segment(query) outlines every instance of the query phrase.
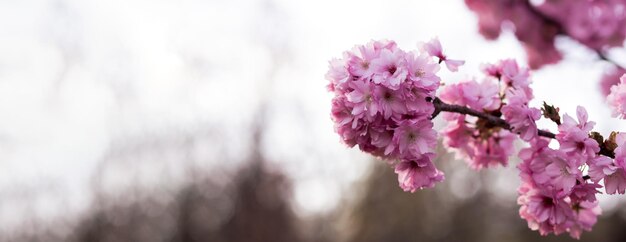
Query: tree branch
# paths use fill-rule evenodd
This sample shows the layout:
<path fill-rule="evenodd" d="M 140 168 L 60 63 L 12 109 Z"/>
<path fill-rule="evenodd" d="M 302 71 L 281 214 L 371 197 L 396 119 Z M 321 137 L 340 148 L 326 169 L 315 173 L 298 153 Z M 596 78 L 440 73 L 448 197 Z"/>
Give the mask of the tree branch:
<path fill-rule="evenodd" d="M 431 119 L 433 119 L 441 112 L 450 112 L 468 115 L 476 117 L 485 120 L 491 124 L 511 131 L 511 126 L 504 120 L 498 117 L 482 112 L 463 106 L 458 105 L 448 104 L 442 101 L 437 97 L 432 100 L 435 110 L 432 115 Z M 556 134 L 546 131 L 538 130 L 538 135 L 541 136 L 554 139 Z M 612 158 L 616 158 L 609 154 L 600 153 L 597 155 L 604 155 Z M 591 178 L 589 175 L 584 175 L 582 180 L 587 180 Z"/>
<path fill-rule="evenodd" d="M 482 112 L 463 106 L 445 103 L 438 98 L 434 98 L 432 101 L 435 108 L 435 110 L 432 115 L 431 119 L 436 117 L 440 112 L 450 112 L 463 114 L 473 116 L 485 120 L 492 125 L 500 127 L 510 131 L 513 130 L 509 123 L 502 119 L 498 117 Z M 538 135 L 541 136 L 554 139 L 556 134 L 546 131 L 542 130 L 538 130 Z"/>

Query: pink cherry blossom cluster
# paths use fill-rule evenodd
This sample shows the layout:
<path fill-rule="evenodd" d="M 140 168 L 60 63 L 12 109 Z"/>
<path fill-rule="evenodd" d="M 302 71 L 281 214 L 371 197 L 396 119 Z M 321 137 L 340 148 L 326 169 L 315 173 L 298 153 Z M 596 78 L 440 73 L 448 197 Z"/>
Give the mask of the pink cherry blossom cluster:
<path fill-rule="evenodd" d="M 431 100 L 440 84 L 440 78 L 437 74 L 440 68 L 434 57 L 438 58 L 439 62 L 445 62 L 449 70 L 455 70 L 464 62 L 448 59 L 443 53 L 438 40 L 434 38 L 431 42 L 424 44 L 421 51 L 406 52 L 398 48 L 394 41 L 373 41 L 365 45 L 356 46 L 350 51 L 345 52 L 342 59 L 335 59 L 330 62 L 330 69 L 326 76 L 330 83 L 327 88 L 335 94 L 332 103 L 332 116 L 336 131 L 348 146 L 357 146 L 363 151 L 390 161 L 398 160 L 396 170 L 401 187 L 407 192 L 428 187 L 433 187 L 435 183 L 444 180 L 444 174 L 435 167 L 432 161 L 436 144 L 436 134 L 430 117 L 434 110 Z"/>
<path fill-rule="evenodd" d="M 557 36 L 567 36 L 597 52 L 600 58 L 611 63 L 617 69 L 606 73 L 602 78 L 600 86 L 606 97 L 611 86 L 618 83 L 619 77 L 625 72 L 624 67 L 609 59 L 603 52 L 612 47 L 622 46 L 626 36 L 626 0 L 547 0 L 534 3 L 530 0 L 465 0 L 466 5 L 478 15 L 479 32 L 487 39 L 497 39 L 503 29 L 513 30 L 517 39 L 521 42 L 525 49 L 528 57 L 528 63 L 531 68 L 536 69 L 545 65 L 559 62 L 563 57 L 555 46 L 555 40 Z"/>
<path fill-rule="evenodd" d="M 626 36 L 626 26 L 623 25 L 626 23 L 626 1 L 622 0 L 575 0 L 565 1 L 549 0 L 536 7 L 538 10 L 560 25 L 568 36 L 589 47 L 598 50 L 607 47 L 612 47 L 621 46 Z"/>
<path fill-rule="evenodd" d="M 514 142 L 519 138 L 530 146 L 521 150 L 518 155 L 522 162 L 518 166 L 522 183 L 519 189 L 520 216 L 528 222 L 529 227 L 543 235 L 568 232 L 572 237 L 577 238 L 596 223 L 600 210 L 596 196 L 602 188 L 609 194 L 626 193 L 626 134 L 613 132 L 607 140 L 596 132 L 592 132 L 595 123 L 589 120 L 585 109 L 578 106 L 576 120 L 567 114 L 560 116 L 558 108 L 544 104 L 541 110 L 528 104 L 533 98 L 529 69 L 519 66 L 515 60 L 508 59 L 482 66 L 483 78 L 471 79 L 440 87 L 439 64 L 445 64 L 449 70 L 454 71 L 465 62 L 446 58 L 437 38 L 423 45 L 419 51 L 404 52 L 393 41 L 372 41 L 344 53 L 343 58 L 332 60 L 326 77 L 330 82 L 328 88 L 334 95 L 332 102 L 332 119 L 343 142 L 351 147 L 357 146 L 363 151 L 388 161 L 395 166 L 400 187 L 405 191 L 414 192 L 419 189 L 429 188 L 444 179 L 444 174 L 433 165 L 437 136 L 431 120 L 441 112 L 447 126 L 440 132 L 444 146 L 454 151 L 474 169 L 508 165 L 509 157 L 515 153 Z M 609 101 L 619 108 L 620 115 L 626 115 L 626 75 L 620 84 L 612 87 Z M 558 125 L 558 134 L 539 129 L 536 123 L 542 115 Z M 549 147 L 552 138 L 555 144 L 558 148 Z"/>
<path fill-rule="evenodd" d="M 499 37 L 503 26 L 513 27 L 515 35 L 522 44 L 527 53 L 529 66 L 533 68 L 538 68 L 547 64 L 552 64 L 560 61 L 562 57 L 561 53 L 557 50 L 554 44 L 554 39 L 559 33 L 558 27 L 542 18 L 538 17 L 533 8 L 528 0 L 465 0 L 466 5 L 473 11 L 478 14 L 479 31 L 486 39 L 495 39 Z"/>
<path fill-rule="evenodd" d="M 549 141 L 542 137 L 531 140 L 530 147 L 521 150 L 519 156 L 523 161 L 518 166 L 521 174 L 522 184 L 518 191 L 520 195 L 517 202 L 521 205 L 520 216 L 527 220 L 529 227 L 534 230 L 538 230 L 543 235 L 551 233 L 559 234 L 567 231 L 573 238 L 579 238 L 583 230 L 590 230 L 595 223 L 600 212 L 596 196 L 602 186 L 597 183 L 600 179 L 592 181 L 583 175 L 583 170 L 587 167 L 594 169 L 596 163 L 610 158 L 598 155 L 600 148 L 597 142 L 589 134 L 595 123 L 587 121 L 587 114 L 584 108 L 578 107 L 577 114 L 578 122 L 565 113 L 563 117 L 563 123 L 558 126 L 559 133 L 555 136 L 559 144 L 559 149 L 553 149 L 548 146 Z"/>
<path fill-rule="evenodd" d="M 445 86 L 442 90 L 439 97 L 445 102 L 468 107 L 472 109 L 486 112 L 497 116 L 504 115 L 505 119 L 511 126 L 513 132 L 518 133 L 523 140 L 529 140 L 537 136 L 538 131 L 535 122 L 541 115 L 540 109 L 528 107 L 528 101 L 533 97 L 532 91 L 529 86 L 530 82 L 528 69 L 520 68 L 514 60 L 503 60 L 496 64 L 483 66 L 483 71 L 487 76 L 480 81 L 468 80 Z M 443 118 L 448 121 L 448 125 L 442 132 L 444 146 L 457 151 L 458 157 L 465 159 L 473 169 L 480 169 L 500 165 L 507 165 L 509 156 L 514 152 L 513 145 L 516 135 L 503 127 L 494 126 L 479 119 L 456 113 L 446 113 Z"/>
<path fill-rule="evenodd" d="M 528 55 L 528 63 L 533 68 L 538 68 L 544 65 L 557 62 L 561 59 L 561 55 L 554 45 L 554 41 L 557 35 L 566 35 L 572 38 L 594 50 L 601 50 L 608 47 L 621 46 L 626 36 L 626 0 L 571 0 L 567 1 L 547 0 L 535 5 L 529 0 L 465 0 L 466 5 L 473 11 L 478 14 L 479 22 L 479 32 L 488 39 L 496 39 L 499 35 L 503 26 L 512 29 L 518 39 L 524 46 Z"/>
<path fill-rule="evenodd" d="M 529 147 L 521 150 L 519 156 L 523 162 L 517 166 L 521 173 L 522 184 L 518 191 L 520 195 L 517 202 L 521 205 L 520 216 L 527 220 L 529 227 L 534 230 L 538 230 L 543 235 L 551 233 L 559 234 L 567 231 L 573 238 L 579 238 L 584 229 L 589 231 L 596 222 L 601 211 L 596 196 L 602 187 L 599 183 L 603 179 L 606 193 L 611 194 L 619 193 L 623 195 L 626 190 L 626 133 L 613 133 L 610 139 L 603 142 L 589 135 L 595 123 L 588 121 L 587 112 L 583 107 L 577 107 L 577 121 L 566 114 L 563 117 L 563 123 L 558 126 L 559 133 L 555 136 L 559 144 L 559 149 L 553 149 L 549 147 L 549 140 L 542 137 L 532 140 Z M 587 175 L 583 175 L 583 170 L 588 168 Z"/>
<path fill-rule="evenodd" d="M 533 98 L 528 69 L 520 68 L 514 60 L 504 60 L 492 65 L 485 65 L 483 71 L 487 76 L 480 81 L 472 80 L 444 86 L 439 97 L 445 102 L 479 110 L 497 116 L 502 115 L 509 125 L 509 129 L 487 123 L 483 120 L 457 113 L 446 113 L 443 118 L 449 123 L 442 133 L 444 146 L 456 151 L 459 156 L 467 161 L 472 168 L 477 169 L 500 165 L 507 165 L 509 156 L 514 153 L 513 141 L 517 135 L 522 140 L 530 143 L 530 147 L 521 150 L 519 156 L 523 162 L 518 166 L 523 182 L 519 191 L 520 216 L 527 220 L 531 229 L 539 230 L 541 234 L 569 232 L 572 237 L 579 238 L 582 230 L 590 230 L 600 212 L 595 195 L 601 187 L 598 182 L 608 176 L 614 176 L 617 165 L 605 156 L 599 156 L 600 148 L 596 140 L 589 136 L 594 123 L 587 120 L 587 114 L 583 107 L 578 107 L 578 122 L 565 113 L 562 124 L 559 116 L 558 127 L 559 133 L 554 136 L 559 144 L 559 149 L 551 149 L 546 138 L 540 137 L 536 122 L 541 116 L 541 110 L 528 106 L 529 101 Z M 590 180 L 584 178 L 583 171 L 587 166 L 593 171 L 602 170 Z M 613 186 L 610 181 L 606 193 L 614 193 Z M 620 184 L 626 181 L 619 180 L 613 183 Z"/>

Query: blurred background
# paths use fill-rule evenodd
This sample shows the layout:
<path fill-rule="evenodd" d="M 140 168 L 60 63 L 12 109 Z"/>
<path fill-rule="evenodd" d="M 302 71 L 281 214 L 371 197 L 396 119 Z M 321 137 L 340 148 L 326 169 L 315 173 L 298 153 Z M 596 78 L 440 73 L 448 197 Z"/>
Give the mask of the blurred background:
<path fill-rule="evenodd" d="M 509 31 L 496 41 L 487 41 L 478 34 L 476 16 L 459 0 L 418 1 L 414 0 L 326 0 L 308 1 L 274 0 L 0 0 L 0 241 L 359 241 L 571 241 L 567 235 L 542 237 L 518 217 L 516 158 L 510 167 L 475 172 L 441 148 L 436 162 L 446 173 L 446 181 L 432 189 L 410 193 L 402 192 L 391 167 L 341 143 L 329 117 L 331 94 L 325 90 L 327 61 L 356 45 L 375 39 L 392 39 L 405 49 L 415 49 L 417 43 L 438 36 L 449 56 L 468 61 L 455 75 L 442 70 L 444 82 L 452 83 L 479 74 L 479 64 L 506 58 L 526 59 L 524 50 Z M 565 61 L 532 72 L 537 103 L 545 100 L 571 114 L 579 104 L 586 106 L 600 133 L 626 129 L 625 123 L 612 118 L 596 83 L 606 64 L 597 61 L 591 51 L 573 41 L 557 38 L 557 47 L 565 53 Z M 592 232 L 583 234 L 581 241 L 626 241 L 624 198 L 600 196 L 603 213 Z"/>

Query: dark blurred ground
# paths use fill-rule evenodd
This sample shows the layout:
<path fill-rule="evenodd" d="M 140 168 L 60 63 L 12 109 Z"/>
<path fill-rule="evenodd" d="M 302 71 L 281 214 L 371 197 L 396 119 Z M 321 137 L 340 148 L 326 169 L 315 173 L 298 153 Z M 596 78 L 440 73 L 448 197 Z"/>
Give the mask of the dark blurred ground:
<path fill-rule="evenodd" d="M 419 191 L 413 194 L 403 192 L 398 188 L 395 173 L 381 161 L 376 161 L 367 178 L 352 189 L 357 195 L 346 201 L 331 213 L 303 218 L 297 216 L 292 209 L 292 188 L 289 179 L 267 161 L 257 147 L 253 146 L 248 161 L 226 181 L 223 175 L 215 171 L 191 175 L 187 183 L 177 189 L 153 190 L 130 186 L 121 195 L 111 196 L 94 188 L 96 199 L 87 213 L 77 218 L 69 217 L 61 221 L 45 224 L 33 221 L 23 228 L 1 236 L 2 241 L 74 241 L 79 242 L 156 241 L 189 242 L 195 241 L 238 242 L 260 241 L 277 242 L 302 242 L 344 241 L 348 242 L 413 241 L 575 241 L 566 235 L 541 237 L 537 233 L 528 229 L 526 223 L 518 215 L 514 196 L 504 203 L 488 191 L 490 177 L 483 179 L 473 178 L 463 182 L 479 183 L 474 187 L 480 187 L 473 195 L 462 199 L 453 196 L 452 182 L 444 182 L 434 189 Z M 606 216 L 602 216 L 592 232 L 584 234 L 580 241 L 626 241 L 624 209 L 619 208 Z M 451 163 L 450 155 L 440 155 L 445 170 L 462 163 Z M 251 139 L 257 142 L 262 134 L 258 128 Z M 485 173 L 474 173 L 477 177 Z"/>

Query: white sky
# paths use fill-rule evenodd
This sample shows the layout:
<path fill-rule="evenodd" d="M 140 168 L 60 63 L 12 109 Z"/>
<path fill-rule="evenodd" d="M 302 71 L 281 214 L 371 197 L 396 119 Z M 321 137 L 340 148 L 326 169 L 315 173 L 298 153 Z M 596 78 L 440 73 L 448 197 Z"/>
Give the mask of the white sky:
<path fill-rule="evenodd" d="M 438 35 L 449 56 L 468 61 L 458 74 L 451 75 L 443 70 L 445 82 L 454 82 L 479 73 L 478 65 L 504 58 L 515 58 L 523 62 L 525 53 L 509 32 L 495 42 L 487 42 L 477 33 L 476 18 L 459 0 L 424 1 L 406 0 L 328 0 L 306 1 L 280 0 L 156 0 L 50 0 L 0 0 L 0 163 L 0 223 L 18 223 L 22 213 L 54 215 L 61 205 L 78 212 L 89 204 L 89 183 L 95 169 L 119 140 L 175 130 L 191 130 L 206 123 L 222 130 L 227 153 L 236 154 L 246 146 L 245 138 L 238 138 L 249 125 L 260 100 L 268 100 L 270 107 L 264 149 L 271 160 L 295 178 L 295 199 L 300 212 L 306 214 L 330 209 L 368 167 L 367 156 L 340 144 L 329 119 L 331 95 L 325 91 L 327 61 L 355 45 L 374 39 L 393 39 L 404 49 L 416 48 L 416 43 Z M 595 61 L 593 55 L 570 41 L 562 40 L 559 47 L 572 51 L 562 64 L 545 68 L 533 74 L 536 102 L 545 100 L 572 114 L 579 103 L 588 108 L 590 118 L 598 123 L 597 130 L 605 134 L 612 130 L 625 130 L 624 122 L 612 118 L 599 93 L 597 83 L 603 64 Z M 22 202 L 28 195 L 26 191 L 44 191 L 29 199 L 37 208 L 33 211 Z"/>

